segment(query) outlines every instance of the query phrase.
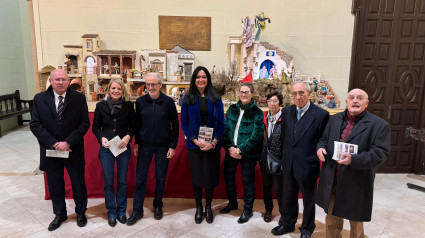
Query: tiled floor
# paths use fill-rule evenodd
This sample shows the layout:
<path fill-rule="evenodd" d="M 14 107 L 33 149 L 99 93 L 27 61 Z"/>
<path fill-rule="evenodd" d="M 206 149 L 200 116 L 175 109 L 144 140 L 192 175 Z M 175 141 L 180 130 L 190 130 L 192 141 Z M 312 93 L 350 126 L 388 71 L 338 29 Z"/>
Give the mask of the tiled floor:
<path fill-rule="evenodd" d="M 219 199 L 213 200 L 213 211 L 216 217 L 213 224 L 202 223 L 198 225 L 194 223 L 193 217 L 195 212 L 193 199 L 164 199 L 164 205 L 165 216 L 160 222 L 153 218 L 152 198 L 147 198 L 145 204 L 145 217 L 135 225 L 130 227 L 119 223 L 112 229 L 107 223 L 103 199 L 90 199 L 87 214 L 89 220 L 87 226 L 80 228 L 76 226 L 73 201 L 67 200 L 69 218 L 57 231 L 49 232 L 47 226 L 53 218 L 51 202 L 44 200 L 44 193 L 43 176 L 32 174 L 38 165 L 38 144 L 27 126 L 5 133 L 0 143 L 0 237 L 150 237 L 274 237 L 270 232 L 272 228 L 276 226 L 279 218 L 277 209 L 274 210 L 274 220 L 269 223 L 265 223 L 262 218 L 264 207 L 262 200 L 256 200 L 254 207 L 254 215 L 248 223 L 241 225 L 236 222 L 242 210 L 235 211 L 225 215 L 218 214 L 218 210 L 224 206 L 227 200 Z M 365 224 L 365 232 L 368 237 L 425 237 L 425 193 L 407 188 L 406 183 L 414 183 L 425 187 L 425 181 L 410 178 L 405 174 L 378 174 L 376 178 L 372 221 Z M 312 237 L 325 237 L 324 226 L 325 215 L 322 209 L 317 206 L 316 221 L 316 230 Z M 349 223 L 345 222 L 343 237 L 348 237 L 349 231 Z M 299 237 L 299 231 L 294 232 L 282 237 Z M 132 199 L 128 199 L 128 210 L 131 211 Z M 301 223 L 302 214 L 300 214 L 297 226 Z M 244 201 L 239 201 L 240 209 Z"/>

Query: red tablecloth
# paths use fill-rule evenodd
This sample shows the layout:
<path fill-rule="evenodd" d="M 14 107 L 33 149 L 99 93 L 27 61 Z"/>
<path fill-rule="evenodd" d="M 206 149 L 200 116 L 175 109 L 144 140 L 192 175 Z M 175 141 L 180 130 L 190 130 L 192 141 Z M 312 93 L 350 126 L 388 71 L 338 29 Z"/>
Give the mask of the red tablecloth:
<path fill-rule="evenodd" d="M 179 139 L 175 156 L 170 160 L 165 188 L 164 197 L 173 198 L 193 198 L 193 191 L 191 179 L 191 175 L 189 165 L 187 158 L 187 148 L 186 150 L 184 135 L 180 128 Z M 89 198 L 104 198 L 103 185 L 104 187 L 102 168 L 98 157 L 99 145 L 96 138 L 92 132 L 91 127 L 84 137 L 85 141 L 85 158 L 86 162 L 85 171 L 85 177 L 88 195 Z M 127 177 L 127 196 L 132 198 L 135 185 L 136 167 L 137 158 L 132 155 L 129 165 Z M 225 184 L 223 174 L 224 150 L 222 149 L 220 176 L 219 184 L 215 189 L 214 194 L 214 198 L 227 198 L 225 188 Z M 149 172 L 146 193 L 146 197 L 153 197 L 155 189 L 155 164 L 153 160 Z M 256 198 L 262 198 L 262 182 L 259 164 L 257 162 L 256 171 Z M 239 164 L 236 175 L 237 190 L 238 198 L 243 198 L 243 184 L 241 172 Z M 72 198 L 72 194 L 71 183 L 65 169 L 65 186 L 66 198 Z M 50 199 L 46 179 L 45 177 L 45 199 Z M 94 113 L 89 113 L 90 121 L 93 121 Z"/>

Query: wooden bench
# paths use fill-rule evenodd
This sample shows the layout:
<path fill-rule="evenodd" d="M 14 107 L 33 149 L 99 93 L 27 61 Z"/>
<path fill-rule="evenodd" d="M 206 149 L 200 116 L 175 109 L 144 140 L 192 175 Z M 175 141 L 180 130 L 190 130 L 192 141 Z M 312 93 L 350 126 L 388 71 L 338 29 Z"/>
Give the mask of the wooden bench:
<path fill-rule="evenodd" d="M 18 117 L 18 125 L 23 125 L 23 121 L 28 122 L 31 120 L 23 120 L 22 114 L 29 113 L 31 115 L 33 103 L 33 100 L 21 100 L 19 90 L 16 90 L 15 93 L 11 94 L 4 95 L 0 95 L 0 120 L 16 116 Z M 0 128 L 0 139 L 2 136 L 1 129 L 1 125 Z"/>

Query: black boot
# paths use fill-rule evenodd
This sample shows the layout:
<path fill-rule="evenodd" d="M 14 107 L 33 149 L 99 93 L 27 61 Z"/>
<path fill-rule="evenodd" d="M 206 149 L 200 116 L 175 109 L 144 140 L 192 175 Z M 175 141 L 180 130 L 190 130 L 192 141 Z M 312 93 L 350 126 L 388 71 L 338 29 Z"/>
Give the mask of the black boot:
<path fill-rule="evenodd" d="M 208 206 L 208 204 L 205 208 L 205 218 L 207 223 L 213 223 L 213 214 L 211 209 L 211 205 Z"/>
<path fill-rule="evenodd" d="M 196 224 L 200 224 L 202 222 L 203 218 L 203 207 L 201 206 L 197 206 L 196 210 L 195 217 L 194 216 L 195 222 Z"/>

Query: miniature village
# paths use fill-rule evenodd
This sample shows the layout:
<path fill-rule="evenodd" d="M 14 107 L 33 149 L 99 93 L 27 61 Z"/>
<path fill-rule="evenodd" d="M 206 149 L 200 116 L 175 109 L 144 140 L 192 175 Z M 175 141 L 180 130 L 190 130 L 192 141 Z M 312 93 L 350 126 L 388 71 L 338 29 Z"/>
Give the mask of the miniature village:
<path fill-rule="evenodd" d="M 178 103 L 188 89 L 195 66 L 195 54 L 176 44 L 172 49 L 134 50 L 110 50 L 101 48 L 101 37 L 97 34 L 83 34 L 81 45 L 64 45 L 63 64 L 56 67 L 66 70 L 71 80 L 71 89 L 79 91 L 84 94 L 89 102 L 96 102 L 104 99 L 105 91 L 110 80 L 117 78 L 122 79 L 132 101 L 146 94 L 144 76 L 151 72 L 159 73 L 163 81 L 161 91 L 165 94 L 170 96 Z M 291 83 L 295 81 L 302 81 L 309 82 L 312 92 L 310 98 L 312 102 L 323 108 L 336 108 L 340 107 L 340 101 L 329 83 L 321 78 L 321 74 L 297 74 L 292 55 L 267 42 L 260 41 L 260 37 L 270 19 L 262 13 L 255 16 L 253 20 L 249 17 L 242 19 L 243 30 L 241 35 L 230 35 L 228 43 L 230 47 L 229 63 L 228 70 L 214 66 L 210 71 L 214 88 L 222 95 L 223 101 L 226 107 L 236 102 L 238 97 L 237 93 L 240 82 L 248 82 L 253 84 L 256 90 L 253 97 L 259 106 L 266 106 L 266 95 L 270 92 L 277 90 L 283 93 L 284 105 L 292 105 Z M 48 79 L 50 72 L 56 68 L 48 64 L 40 72 L 39 88 L 43 91 L 48 87 Z"/>

